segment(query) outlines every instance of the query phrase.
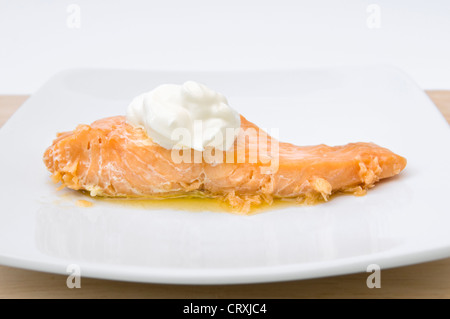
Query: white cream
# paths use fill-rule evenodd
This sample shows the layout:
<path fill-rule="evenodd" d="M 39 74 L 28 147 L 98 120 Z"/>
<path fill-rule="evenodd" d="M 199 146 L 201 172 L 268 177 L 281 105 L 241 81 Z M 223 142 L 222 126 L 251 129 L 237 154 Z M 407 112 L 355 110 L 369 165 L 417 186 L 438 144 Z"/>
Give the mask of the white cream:
<path fill-rule="evenodd" d="M 228 105 L 226 98 L 221 94 L 210 89 L 204 85 L 191 81 L 187 81 L 182 85 L 168 84 L 160 85 L 151 91 L 135 97 L 128 107 L 127 114 L 127 121 L 133 125 L 144 129 L 149 137 L 156 143 L 167 149 L 186 147 L 201 151 L 208 147 L 212 147 L 221 150 L 228 150 L 233 144 L 240 127 L 240 115 Z"/>

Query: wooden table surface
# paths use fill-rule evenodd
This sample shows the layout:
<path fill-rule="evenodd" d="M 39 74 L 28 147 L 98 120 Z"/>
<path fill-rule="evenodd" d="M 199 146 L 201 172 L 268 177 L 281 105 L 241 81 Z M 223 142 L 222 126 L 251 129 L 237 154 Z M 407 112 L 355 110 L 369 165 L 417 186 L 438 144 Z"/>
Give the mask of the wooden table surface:
<path fill-rule="evenodd" d="M 81 278 L 81 289 L 69 289 L 66 285 L 67 276 L 51 274 L 0 266 L 0 298 L 450 298 L 450 258 L 442 260 L 404 267 L 381 271 L 381 289 L 369 289 L 366 285 L 367 273 L 356 274 L 298 281 L 261 284 L 201 286 L 183 285 L 144 284 Z M 0 126 L 4 124 L 14 111 L 26 100 L 28 96 L 0 96 Z M 450 123 L 450 91 L 429 91 L 428 94 Z"/>

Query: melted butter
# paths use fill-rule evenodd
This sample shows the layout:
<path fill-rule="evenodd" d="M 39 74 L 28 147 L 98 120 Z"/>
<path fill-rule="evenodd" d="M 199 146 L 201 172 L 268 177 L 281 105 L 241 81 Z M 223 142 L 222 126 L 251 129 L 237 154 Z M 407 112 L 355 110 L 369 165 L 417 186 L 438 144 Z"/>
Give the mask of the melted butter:
<path fill-rule="evenodd" d="M 326 202 L 318 195 L 309 198 L 293 199 L 274 199 L 272 204 L 264 203 L 257 205 L 252 205 L 249 212 L 244 213 L 233 207 L 219 198 L 212 198 L 197 196 L 189 196 L 169 198 L 129 198 L 97 197 L 91 197 L 87 191 L 82 191 L 66 194 L 69 197 L 77 196 L 76 205 L 82 207 L 90 207 L 96 202 L 109 203 L 129 208 L 152 210 L 157 210 L 166 209 L 193 212 L 223 212 L 244 215 L 251 215 L 264 212 L 292 207 L 310 206 Z M 336 197 L 352 195 L 361 196 L 366 192 L 353 192 L 337 192 L 329 196 L 328 201 Z M 80 196 L 87 196 L 91 201 L 83 200 L 79 200 Z"/>
<path fill-rule="evenodd" d="M 77 200 L 76 203 L 77 206 L 82 207 L 90 207 L 94 204 L 92 202 L 85 200 Z"/>
<path fill-rule="evenodd" d="M 178 198 L 156 199 L 120 198 L 96 197 L 95 199 L 98 201 L 107 203 L 140 209 L 150 209 L 154 210 L 163 209 L 170 209 L 197 212 L 208 211 L 221 212 L 232 211 L 230 206 L 217 199 L 208 198 L 182 197 Z"/>
<path fill-rule="evenodd" d="M 220 199 L 212 198 L 190 197 L 169 198 L 161 199 L 144 199 L 122 198 L 118 198 L 96 197 L 95 200 L 97 201 L 139 209 L 157 210 L 160 209 L 168 209 L 192 212 L 221 212 L 232 213 L 242 215 L 250 215 L 258 213 L 282 208 L 292 206 L 301 206 L 294 201 L 274 200 L 272 204 L 264 203 L 256 206 L 252 206 L 249 212 L 243 213 Z"/>

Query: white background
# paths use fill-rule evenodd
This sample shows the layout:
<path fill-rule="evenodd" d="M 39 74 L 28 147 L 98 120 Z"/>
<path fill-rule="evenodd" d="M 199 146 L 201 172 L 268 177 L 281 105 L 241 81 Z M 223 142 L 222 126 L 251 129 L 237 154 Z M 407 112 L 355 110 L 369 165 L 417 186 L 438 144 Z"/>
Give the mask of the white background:
<path fill-rule="evenodd" d="M 79 67 L 190 70 L 270 69 L 346 65 L 384 64 L 397 66 L 405 71 L 424 89 L 450 89 L 450 1 L 383 1 L 343 0 L 287 1 L 189 0 L 141 1 L 137 0 L 101 1 L 0 0 L 0 94 L 34 93 L 50 76 L 61 70 Z M 380 28 L 371 29 L 367 27 L 368 6 L 374 2 L 380 9 Z M 80 28 L 68 28 L 68 6 L 73 3 L 80 6 Z"/>

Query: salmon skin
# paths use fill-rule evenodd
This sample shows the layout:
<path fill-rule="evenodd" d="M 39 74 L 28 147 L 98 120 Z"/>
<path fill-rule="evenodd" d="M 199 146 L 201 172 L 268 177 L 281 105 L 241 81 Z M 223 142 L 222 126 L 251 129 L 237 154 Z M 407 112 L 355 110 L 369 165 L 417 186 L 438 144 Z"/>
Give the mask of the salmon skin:
<path fill-rule="evenodd" d="M 362 195 L 379 180 L 399 174 L 406 167 L 406 159 L 386 149 L 371 143 L 355 143 L 333 147 L 324 145 L 310 146 L 297 146 L 287 143 L 278 142 L 241 116 L 241 131 L 255 130 L 262 133 L 257 138 L 251 134 L 243 139 L 237 138 L 233 147 L 227 152 L 215 153 L 215 161 L 206 160 L 205 154 L 185 153 L 189 150 L 179 150 L 179 155 L 192 160 L 196 155 L 200 155 L 200 160 L 186 161 L 173 160 L 173 151 L 164 148 L 153 142 L 141 128 L 137 128 L 128 123 L 123 115 L 99 120 L 89 125 L 80 125 L 73 131 L 58 134 L 52 145 L 45 152 L 43 159 L 55 182 L 61 182 L 63 186 L 76 190 L 87 190 L 91 196 L 151 198 L 169 198 L 187 196 L 199 196 L 219 198 L 227 202 L 239 212 L 247 213 L 251 207 L 265 202 L 271 204 L 274 198 L 289 199 L 307 203 L 327 200 L 332 193 L 344 192 Z M 266 159 L 270 157 L 274 161 L 273 150 L 277 150 L 276 167 L 271 167 L 262 157 L 251 161 L 251 147 L 259 146 L 263 149 L 261 140 L 266 140 Z M 238 158 L 243 153 L 245 157 Z"/>

